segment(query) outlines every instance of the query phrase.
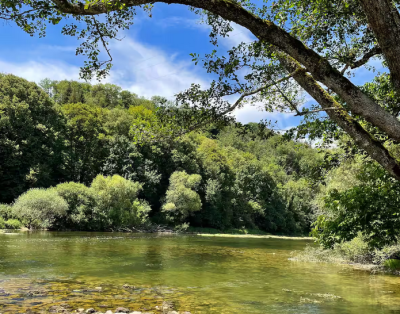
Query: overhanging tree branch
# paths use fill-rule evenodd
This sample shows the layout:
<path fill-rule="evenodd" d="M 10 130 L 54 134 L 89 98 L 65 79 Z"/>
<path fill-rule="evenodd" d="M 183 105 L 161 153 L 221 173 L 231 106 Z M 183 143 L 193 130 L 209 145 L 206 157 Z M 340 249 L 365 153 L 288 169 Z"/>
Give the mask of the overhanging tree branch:
<path fill-rule="evenodd" d="M 218 114 L 217 117 L 222 117 L 234 111 L 243 101 L 246 97 L 259 93 L 266 90 L 271 87 L 288 80 L 294 76 L 299 70 L 300 69 L 295 69 L 291 74 L 271 83 L 262 86 L 254 90 L 244 93 L 238 98 L 234 104 L 230 106 L 225 110 Z M 205 125 L 209 124 L 209 122 L 207 118 L 206 118 L 201 121 L 193 125 L 179 135 L 183 135 L 200 128 L 204 126 Z"/>
<path fill-rule="evenodd" d="M 243 93 L 234 104 L 225 111 L 221 113 L 221 116 L 233 111 L 237 108 L 246 97 L 259 93 L 273 86 L 277 85 L 282 82 L 286 81 L 296 75 L 294 74 L 300 70 L 297 69 L 287 76 L 278 80 L 279 81 L 273 81 L 273 83 L 267 84 L 249 92 Z"/>
<path fill-rule="evenodd" d="M 95 15 L 109 12 L 111 10 L 119 10 L 121 6 L 130 7 L 160 2 L 170 4 L 181 4 L 206 10 L 220 16 L 225 19 L 236 23 L 250 30 L 259 40 L 267 42 L 277 47 L 300 63 L 312 74 L 313 78 L 321 82 L 335 93 L 342 98 L 352 112 L 362 117 L 369 122 L 383 131 L 393 140 L 400 141 L 400 123 L 396 118 L 379 106 L 376 102 L 363 92 L 348 79 L 332 66 L 327 60 L 311 49 L 307 47 L 299 40 L 272 22 L 261 18 L 248 11 L 235 1 L 231 0 L 131 0 L 108 1 L 107 6 L 103 2 L 99 1 L 86 6 L 82 3 L 72 3 L 65 0 L 53 0 L 54 3 L 59 5 L 59 9 L 61 12 L 79 15 Z"/>
<path fill-rule="evenodd" d="M 394 177 L 398 180 L 400 180 L 400 164 L 381 143 L 377 140 L 368 132 L 354 119 L 346 111 L 328 92 L 324 90 L 312 76 L 301 70 L 301 66 L 292 57 L 280 55 L 280 61 L 288 71 L 292 71 L 299 69 L 293 77 L 300 86 L 310 94 L 321 106 L 330 118 L 350 136 L 358 146 L 365 150 L 369 155 L 381 165 Z"/>
<path fill-rule="evenodd" d="M 382 54 L 382 50 L 379 46 L 375 46 L 369 51 L 360 59 L 356 61 L 350 65 L 351 69 L 354 69 L 360 67 L 364 65 L 374 56 Z"/>
<path fill-rule="evenodd" d="M 101 41 L 103 46 L 107 53 L 110 59 L 108 61 L 104 61 L 103 64 L 112 62 L 113 59 L 109 49 L 105 40 L 104 37 L 105 36 L 100 29 L 99 25 L 96 19 L 93 16 L 93 22 L 97 31 L 97 33 Z"/>

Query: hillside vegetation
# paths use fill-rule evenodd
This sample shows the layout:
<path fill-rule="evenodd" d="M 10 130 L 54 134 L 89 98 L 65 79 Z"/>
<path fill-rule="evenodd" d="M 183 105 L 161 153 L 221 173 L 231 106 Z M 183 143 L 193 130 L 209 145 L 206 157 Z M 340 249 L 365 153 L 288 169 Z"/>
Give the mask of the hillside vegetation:
<path fill-rule="evenodd" d="M 347 247 L 351 252 L 351 243 L 362 242 L 357 256 L 369 257 L 373 250 L 388 250 L 387 259 L 397 258 L 397 251 L 391 251 L 387 248 L 397 243 L 400 224 L 399 204 L 400 186 L 382 167 L 358 150 L 351 150 L 351 140 L 343 134 L 338 137 L 335 148 L 316 148 L 257 124 L 240 125 L 231 120 L 222 125 L 208 125 L 197 131 L 184 132 L 179 136 L 167 136 L 180 126 L 165 123 L 159 116 L 172 108 L 176 113 L 188 110 L 160 97 L 145 99 L 111 84 L 92 85 L 73 81 L 42 81 L 40 86 L 12 75 L 0 75 L 0 203 L 0 228 L 18 228 L 23 227 L 56 230 L 129 231 L 136 230 L 149 230 L 160 225 L 178 230 L 208 228 L 226 231 L 232 229 L 263 233 L 294 235 L 307 235 L 311 232 L 323 247 L 330 249 Z M 389 148 L 396 154 L 397 148 L 393 145 Z"/>

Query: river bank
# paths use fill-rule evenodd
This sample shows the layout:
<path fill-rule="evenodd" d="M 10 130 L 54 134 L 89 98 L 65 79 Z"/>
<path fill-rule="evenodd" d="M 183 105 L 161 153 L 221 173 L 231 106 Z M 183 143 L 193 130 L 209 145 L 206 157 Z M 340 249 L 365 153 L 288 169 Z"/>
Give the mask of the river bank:
<path fill-rule="evenodd" d="M 248 234 L 250 235 L 242 234 L 225 234 L 223 233 L 217 234 L 197 233 L 194 233 L 198 236 L 209 237 L 214 237 L 235 238 L 244 238 L 265 239 L 278 239 L 299 240 L 308 240 L 310 241 L 314 239 L 311 237 L 303 237 L 293 236 L 273 235 L 262 235 Z"/>

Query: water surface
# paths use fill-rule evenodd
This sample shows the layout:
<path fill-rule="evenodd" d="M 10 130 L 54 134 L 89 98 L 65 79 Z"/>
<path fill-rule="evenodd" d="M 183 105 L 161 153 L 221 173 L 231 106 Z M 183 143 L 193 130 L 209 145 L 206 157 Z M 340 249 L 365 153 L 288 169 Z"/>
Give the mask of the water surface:
<path fill-rule="evenodd" d="M 292 251 L 301 249 L 310 242 L 300 240 L 228 238 L 145 234 L 24 232 L 18 235 L 0 234 L 0 313 L 19 313 L 28 309 L 39 312 L 53 304 L 68 303 L 75 307 L 94 307 L 100 310 L 114 309 L 118 306 L 125 306 L 137 310 L 150 310 L 166 301 L 173 301 L 177 310 L 195 313 L 297 313 L 364 313 L 400 313 L 400 277 L 384 275 L 374 275 L 343 265 L 292 262 L 288 260 Z"/>

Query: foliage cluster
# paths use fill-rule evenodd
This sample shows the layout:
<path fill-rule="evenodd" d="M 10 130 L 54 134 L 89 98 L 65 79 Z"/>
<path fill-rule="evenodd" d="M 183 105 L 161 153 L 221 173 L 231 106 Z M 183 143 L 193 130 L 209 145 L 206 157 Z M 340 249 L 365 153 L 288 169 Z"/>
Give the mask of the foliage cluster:
<path fill-rule="evenodd" d="M 29 229 L 74 230 L 95 230 L 99 231 L 120 230 L 128 230 L 145 225 L 148 221 L 148 215 L 150 208 L 146 202 L 138 199 L 138 194 L 142 187 L 139 183 L 127 180 L 117 175 L 106 177 L 98 175 L 93 181 L 89 188 L 80 183 L 70 182 L 60 184 L 55 187 L 46 189 L 31 189 L 19 196 L 12 206 L 2 205 L 3 207 L 8 206 L 13 216 L 20 220 L 10 219 L 4 222 L 4 227 L 16 228 L 24 225 Z"/>
<path fill-rule="evenodd" d="M 220 230 L 239 229 L 258 229 L 266 232 L 307 234 L 313 219 L 312 199 L 315 194 L 312 184 L 324 154 L 303 143 L 291 141 L 255 124 L 241 128 L 233 124 L 225 128 L 208 126 L 200 133 L 191 132 L 178 137 L 164 136 L 176 126 L 165 124 L 158 113 L 168 107 L 186 114 L 186 108 L 179 109 L 160 97 L 147 100 L 124 92 L 118 87 L 107 84 L 97 85 L 67 81 L 56 82 L 44 80 L 40 87 L 11 75 L 2 75 L 0 82 L 5 86 L 1 102 L 2 110 L 1 118 L 7 130 L 0 143 L 0 152 L 25 148 L 16 159 L 16 153 L 5 154 L 0 167 L 14 163 L 14 167 L 1 168 L 4 174 L 0 178 L 0 190 L 8 193 L 0 196 L 0 201 L 9 204 L 15 200 L 13 213 L 30 227 L 44 227 L 56 229 L 89 230 L 106 230 L 127 229 L 151 222 L 159 224 L 189 224 L 194 227 L 215 228 Z M 25 109 L 23 119 L 30 119 L 30 123 L 21 123 L 20 118 L 14 118 L 17 105 Z M 52 199 L 58 210 L 46 205 Z M 43 103 L 49 112 L 40 112 Z M 13 98 L 14 106 L 6 99 Z M 53 212 L 52 217 L 46 210 Z"/>

